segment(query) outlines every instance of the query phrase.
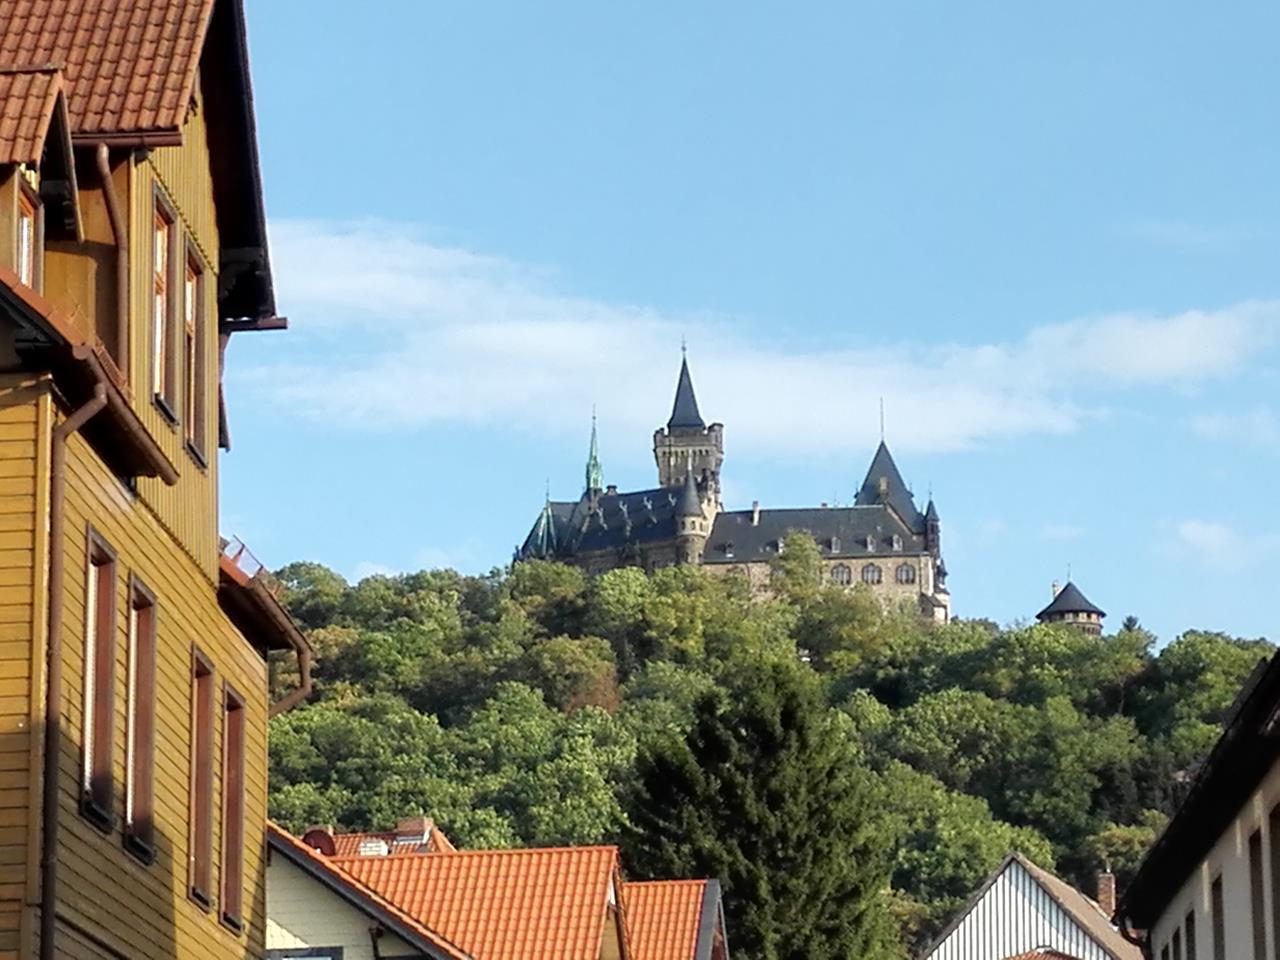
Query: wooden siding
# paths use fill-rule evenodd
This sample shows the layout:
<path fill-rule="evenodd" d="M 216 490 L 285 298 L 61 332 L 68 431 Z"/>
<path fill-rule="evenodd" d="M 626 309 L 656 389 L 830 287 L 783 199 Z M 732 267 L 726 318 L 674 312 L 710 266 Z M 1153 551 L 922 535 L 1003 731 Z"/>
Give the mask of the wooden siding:
<path fill-rule="evenodd" d="M 44 394 L 31 378 L 0 376 L 0 959 L 17 958 L 28 923 L 21 910 L 30 869 L 35 869 L 29 824 L 38 803 L 38 792 L 30 788 L 39 766 L 33 764 L 33 744 L 40 717 L 37 695 L 42 688 L 42 664 L 35 638 L 36 618 L 44 609 L 33 604 L 33 576 L 37 522 L 43 500 L 38 479 L 47 473 L 47 463 L 38 440 L 43 423 L 37 398 Z"/>
<path fill-rule="evenodd" d="M 65 552 L 64 679 L 62 720 L 59 919 L 60 947 L 73 956 L 72 942 L 95 943 L 91 955 L 122 956 L 146 960 L 178 956 L 221 960 L 259 955 L 264 937 L 265 891 L 263 829 L 266 813 L 266 668 L 262 659 L 235 630 L 219 608 L 213 584 L 162 523 L 149 504 L 133 494 L 105 468 L 96 454 L 76 435 L 69 443 Z M 247 775 L 244 934 L 236 935 L 218 922 L 216 910 L 206 913 L 188 898 L 188 817 L 191 731 L 190 672 L 192 646 L 197 644 L 214 664 L 219 690 L 224 681 L 247 693 Z M 116 635 L 113 830 L 105 835 L 79 813 L 85 625 L 85 543 L 90 525 L 117 551 Z M 156 861 L 147 867 L 122 848 L 126 754 L 128 575 L 136 574 L 157 596 L 157 689 L 155 798 Z M 216 725 L 215 810 L 221 810 L 221 724 Z M 215 814 L 214 876 L 219 878 L 219 816 Z M 29 616 L 29 596 L 13 616 Z M 0 630 L 4 629 L 7 604 L 0 604 Z"/>
<path fill-rule="evenodd" d="M 1012 861 L 950 934 L 929 953 L 924 960 L 1001 960 L 1038 948 L 1057 950 L 1079 960 L 1113 960 L 1112 955 L 1081 927 L 1017 861 Z"/>
<path fill-rule="evenodd" d="M 183 130 L 183 146 L 157 148 L 144 155 L 132 166 L 130 183 L 132 336 L 131 371 L 135 406 L 145 425 L 180 472 L 179 482 L 171 487 L 156 479 L 139 479 L 139 492 L 212 582 L 216 579 L 218 558 L 217 503 L 217 388 L 218 378 L 217 277 L 219 248 L 206 132 L 202 110 L 197 106 Z M 183 242 L 190 244 L 204 267 L 203 304 L 204 313 L 203 354 L 205 365 L 204 430 L 206 467 L 199 464 L 186 448 L 184 426 L 167 418 L 153 399 L 150 356 L 152 296 L 152 237 L 155 195 L 161 194 L 177 215 L 177 228 Z M 183 389 L 179 364 L 179 396 Z"/>

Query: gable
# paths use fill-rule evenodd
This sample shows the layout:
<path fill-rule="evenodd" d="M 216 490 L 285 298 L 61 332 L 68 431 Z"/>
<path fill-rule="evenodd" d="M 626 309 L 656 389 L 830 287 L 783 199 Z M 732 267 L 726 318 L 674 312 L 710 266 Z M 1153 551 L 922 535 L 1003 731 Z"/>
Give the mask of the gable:
<path fill-rule="evenodd" d="M 1080 960 L 1116 960 L 1115 955 L 1099 943 L 1090 933 L 1017 858 L 1010 858 L 981 894 L 924 956 L 924 960 L 1001 960 L 1040 948 L 1056 950 Z"/>
<path fill-rule="evenodd" d="M 268 950 L 332 947 L 342 947 L 344 960 L 372 957 L 369 929 L 378 919 L 360 910 L 317 881 L 283 856 L 273 856 L 267 870 L 267 917 L 266 946 Z M 379 951 L 386 957 L 413 957 L 422 955 L 402 939 L 387 930 L 379 940 Z"/>

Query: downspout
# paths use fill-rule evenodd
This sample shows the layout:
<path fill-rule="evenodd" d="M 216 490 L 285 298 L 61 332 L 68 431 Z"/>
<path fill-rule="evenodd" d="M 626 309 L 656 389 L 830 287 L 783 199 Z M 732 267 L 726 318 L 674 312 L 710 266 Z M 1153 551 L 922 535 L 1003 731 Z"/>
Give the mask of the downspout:
<path fill-rule="evenodd" d="M 118 197 L 114 188 L 109 161 L 109 150 L 106 143 L 99 143 L 96 153 L 97 169 L 101 180 L 105 202 L 116 247 L 117 324 L 116 329 L 117 351 L 115 359 L 125 382 L 129 382 L 129 279 L 128 236 Z"/>
<path fill-rule="evenodd" d="M 368 929 L 370 940 L 373 960 L 383 960 L 379 945 L 379 942 L 384 933 L 384 931 L 380 924 L 373 924 Z"/>
<path fill-rule="evenodd" d="M 296 652 L 300 675 L 300 685 L 295 689 L 271 705 L 269 711 L 269 719 L 290 710 L 308 697 L 312 691 L 312 680 L 311 676 L 312 656 L 311 650 L 305 646 L 297 646 Z"/>
<path fill-rule="evenodd" d="M 1127 915 L 1120 916 L 1121 921 L 1117 926 L 1117 930 L 1126 941 L 1139 948 L 1143 957 L 1147 960 L 1152 960 L 1151 948 L 1149 937 L 1131 930 L 1129 924 L 1129 919 Z"/>
<path fill-rule="evenodd" d="M 52 431 L 50 467 L 48 590 L 48 622 L 44 734 L 44 752 L 42 812 L 40 959 L 55 960 L 58 831 L 58 788 L 61 733 L 62 666 L 62 635 L 64 600 L 64 507 L 66 480 L 66 447 L 68 438 L 79 430 L 107 405 L 105 384 L 98 383 L 91 398 Z"/>

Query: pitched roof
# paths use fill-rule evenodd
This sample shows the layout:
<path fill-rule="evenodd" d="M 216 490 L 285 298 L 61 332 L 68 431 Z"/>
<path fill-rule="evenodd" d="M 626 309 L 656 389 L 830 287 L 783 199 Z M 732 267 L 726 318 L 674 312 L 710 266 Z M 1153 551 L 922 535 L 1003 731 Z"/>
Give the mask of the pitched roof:
<path fill-rule="evenodd" d="M 56 67 L 46 65 L 29 67 L 0 67 L 0 164 L 38 163 L 42 156 L 46 138 L 55 110 L 63 91 L 62 77 Z"/>
<path fill-rule="evenodd" d="M 393 832 L 368 832 L 337 834 L 332 835 L 335 857 L 347 857 L 412 853 L 429 853 L 456 852 L 456 848 L 440 830 L 433 825 L 425 844 L 420 842 L 417 838 L 407 839 Z M 370 854 L 362 853 L 361 846 L 372 841 L 386 843 L 388 854 Z"/>
<path fill-rule="evenodd" d="M 1120 899 L 1115 916 L 1128 919 L 1137 929 L 1150 929 L 1166 905 L 1232 823 L 1262 781 L 1280 759 L 1277 709 L 1280 705 L 1280 653 L 1259 662 L 1224 722 L 1223 732 L 1200 767 L 1183 802 L 1147 854 Z"/>
<path fill-rule="evenodd" d="M 267 832 L 269 846 L 342 898 L 368 914 L 415 948 L 438 960 L 471 960 L 469 954 L 426 926 L 375 891 L 368 888 L 331 859 L 320 855 L 277 825 L 269 822 Z"/>
<path fill-rule="evenodd" d="M 1020 868 L 1075 925 L 1082 935 L 1071 944 L 1072 949 L 1084 949 L 1085 944 L 1094 954 L 1098 951 L 1113 960 L 1142 960 L 1142 951 L 1122 936 L 1096 902 L 1052 873 L 1038 866 L 1016 851 L 1010 853 L 988 877 L 965 905 L 920 955 L 926 958 L 933 957 L 974 911 L 1005 873 L 1012 868 Z M 1023 935 L 1031 934 L 1027 924 L 1014 925 L 1006 918 L 1003 923 L 1002 932 L 1017 930 Z M 1033 909 L 1025 898 L 1018 897 L 1009 902 L 1018 904 L 1020 909 Z M 1045 950 L 1042 941 L 1032 949 L 1030 956 Z M 1055 936 L 1066 933 L 1055 923 L 1052 927 Z M 1050 950 L 1049 957 L 1056 956 Z"/>
<path fill-rule="evenodd" d="M 707 903 L 711 882 L 703 880 L 628 882 L 623 884 L 623 897 L 634 960 L 702 960 L 699 950 L 705 910 L 718 911 L 718 894 L 714 903 Z"/>
<path fill-rule="evenodd" d="M 923 553 L 925 549 L 922 537 L 902 523 L 898 517 L 882 504 L 871 506 L 759 510 L 758 518 L 752 510 L 722 512 L 716 515 L 704 552 L 703 563 L 737 563 L 767 560 L 776 555 L 780 541 L 791 531 L 807 532 L 817 541 L 824 557 L 845 557 L 853 559 L 866 559 L 899 553 L 907 555 Z M 893 536 L 900 537 L 901 551 L 893 550 Z M 872 545 L 868 548 L 868 536 Z"/>
<path fill-rule="evenodd" d="M 1049 605 L 1037 614 L 1037 619 L 1043 620 L 1054 615 L 1073 613 L 1093 613 L 1103 617 L 1106 613 L 1090 602 L 1073 582 L 1068 582 L 1057 594 Z"/>
<path fill-rule="evenodd" d="M 608 920 L 611 891 L 616 894 L 620 873 L 617 847 L 608 846 L 534 849 L 336 858 L 333 862 L 388 900 L 482 960 L 598 960 Z M 631 957 L 623 939 L 624 957 Z"/>
<path fill-rule="evenodd" d="M 881 440 L 863 483 L 856 496 L 855 503 L 860 506 L 884 504 L 892 508 L 912 530 L 920 530 L 922 518 L 915 505 L 914 498 L 905 483 L 885 442 Z"/>
<path fill-rule="evenodd" d="M 0 62 L 24 64 L 52 64 L 60 66 L 66 74 L 73 128 L 78 135 L 160 132 L 177 132 L 184 121 L 195 83 L 202 45 L 213 7 L 211 0 L 21 0 L 0 0 L 0 18 L 5 25 L 0 43 Z"/>
<path fill-rule="evenodd" d="M 668 428 L 689 428 L 704 429 L 706 425 L 699 411 L 686 357 L 682 362 L 671 416 L 667 424 Z"/>

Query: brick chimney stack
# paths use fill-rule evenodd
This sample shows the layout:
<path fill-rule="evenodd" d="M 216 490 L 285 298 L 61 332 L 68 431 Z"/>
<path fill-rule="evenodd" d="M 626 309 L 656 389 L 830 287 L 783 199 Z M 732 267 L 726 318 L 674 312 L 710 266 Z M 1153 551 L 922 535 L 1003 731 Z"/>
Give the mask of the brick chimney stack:
<path fill-rule="evenodd" d="M 1099 905 L 1109 919 L 1114 915 L 1116 908 L 1116 877 L 1110 870 L 1108 865 L 1104 865 L 1104 869 L 1097 874 L 1097 894 L 1096 899 Z"/>

